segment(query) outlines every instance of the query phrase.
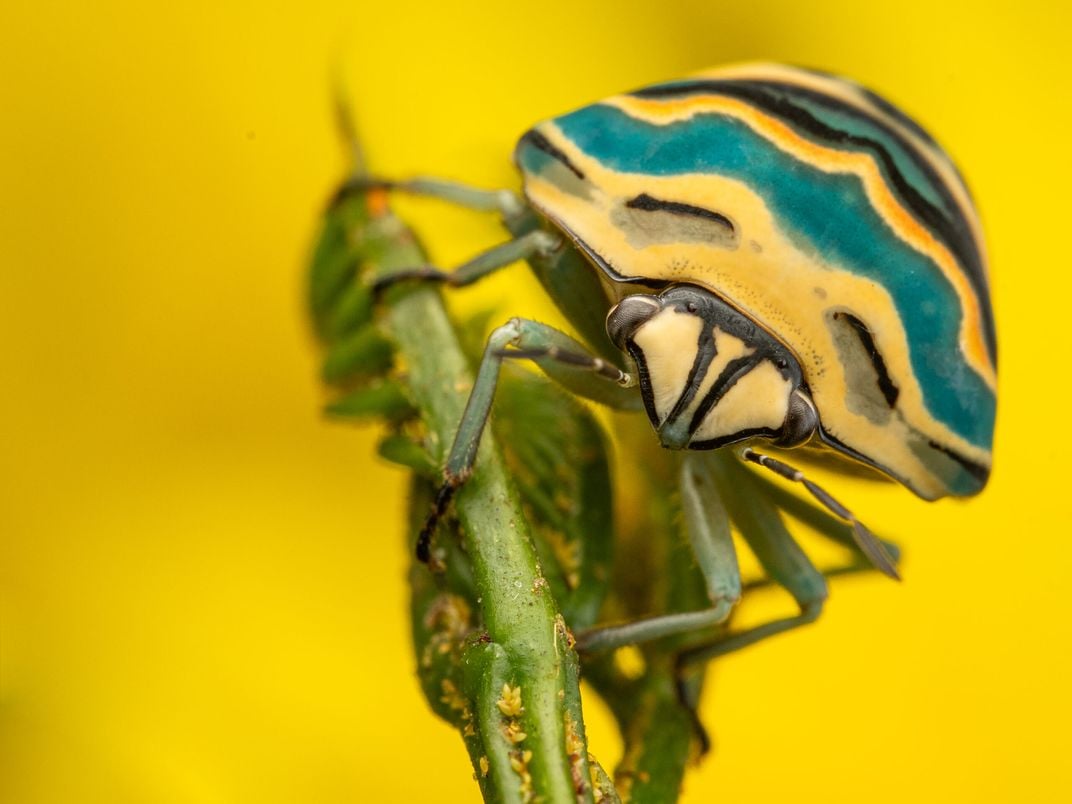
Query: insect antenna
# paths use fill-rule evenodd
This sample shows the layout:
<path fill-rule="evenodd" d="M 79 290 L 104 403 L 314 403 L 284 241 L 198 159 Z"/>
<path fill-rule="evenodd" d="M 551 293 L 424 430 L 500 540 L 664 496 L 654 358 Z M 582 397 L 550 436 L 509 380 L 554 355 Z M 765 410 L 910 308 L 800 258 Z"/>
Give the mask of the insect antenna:
<path fill-rule="evenodd" d="M 746 447 L 738 453 L 741 459 L 759 465 L 788 480 L 801 483 L 817 501 L 832 513 L 850 525 L 855 543 L 872 564 L 886 575 L 896 580 L 900 580 L 894 561 L 880 541 L 851 511 L 833 497 L 824 489 L 805 477 L 802 471 L 783 462 Z"/>

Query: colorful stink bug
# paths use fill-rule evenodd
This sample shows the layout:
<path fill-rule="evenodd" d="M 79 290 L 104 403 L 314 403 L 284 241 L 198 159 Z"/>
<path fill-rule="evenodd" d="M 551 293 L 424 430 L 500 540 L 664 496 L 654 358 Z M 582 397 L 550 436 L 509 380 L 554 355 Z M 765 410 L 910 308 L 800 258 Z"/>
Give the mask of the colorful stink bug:
<path fill-rule="evenodd" d="M 471 471 L 503 358 L 529 358 L 573 392 L 606 404 L 645 409 L 663 447 L 702 451 L 733 445 L 739 457 L 804 485 L 816 500 L 851 526 L 857 545 L 883 572 L 897 576 L 884 546 L 841 504 L 785 462 L 758 451 L 759 446 L 828 455 L 880 471 L 926 499 L 976 494 L 988 478 L 995 411 L 996 345 L 983 243 L 971 198 L 953 164 L 923 129 L 883 99 L 847 79 L 784 66 L 760 64 L 725 68 L 615 96 L 537 125 L 521 137 L 514 156 L 524 181 L 523 197 L 431 180 L 355 182 L 356 188 L 389 187 L 501 212 L 514 238 L 449 272 L 422 265 L 379 279 L 377 290 L 404 280 L 435 280 L 459 286 L 525 258 L 587 345 L 545 325 L 517 318 L 493 332 L 445 470 L 444 485 L 417 549 L 427 559 L 433 525 Z M 582 645 L 599 649 L 724 620 L 741 587 L 735 563 L 701 561 L 713 602 L 711 612 L 663 617 L 582 636 Z M 812 619 L 826 589 L 810 564 L 779 576 L 801 604 L 801 616 L 774 631 Z M 681 491 L 701 510 L 721 465 L 690 456 L 686 464 L 697 468 Z M 714 536 L 732 556 L 727 526 Z"/>

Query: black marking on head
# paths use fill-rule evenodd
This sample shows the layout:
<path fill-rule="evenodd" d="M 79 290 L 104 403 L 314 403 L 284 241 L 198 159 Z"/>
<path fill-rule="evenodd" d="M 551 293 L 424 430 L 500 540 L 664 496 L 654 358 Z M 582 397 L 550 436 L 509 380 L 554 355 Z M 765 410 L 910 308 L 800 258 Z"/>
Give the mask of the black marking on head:
<path fill-rule="evenodd" d="M 894 408 L 899 395 L 899 389 L 891 379 L 883 357 L 876 347 L 872 334 L 869 329 L 860 319 L 849 313 L 841 311 L 837 311 L 832 314 L 835 320 L 845 320 L 857 335 L 869 357 L 876 373 L 878 386 L 890 408 Z"/>
<path fill-rule="evenodd" d="M 708 289 L 686 284 L 674 284 L 659 294 L 665 305 L 672 305 L 684 312 L 701 316 L 710 326 L 714 326 L 726 333 L 745 342 L 757 350 L 754 356 L 769 358 L 776 352 L 787 358 L 785 376 L 791 376 L 798 385 L 801 379 L 799 373 L 793 374 L 793 367 L 796 363 L 790 352 L 767 331 L 725 299 Z"/>
<path fill-rule="evenodd" d="M 739 431 L 735 433 L 706 441 L 689 443 L 689 450 L 710 450 L 720 448 L 727 445 L 753 438 L 774 438 L 778 433 L 777 429 L 765 428 L 752 428 Z"/>
<path fill-rule="evenodd" d="M 578 179 L 585 180 L 585 174 L 571 162 L 567 155 L 554 145 L 542 134 L 534 129 L 531 129 L 522 136 L 521 141 L 545 153 L 568 168 Z"/>
<path fill-rule="evenodd" d="M 638 380 L 645 409 L 650 421 L 654 423 L 659 421 L 655 405 L 649 369 L 648 369 L 643 350 L 631 340 L 627 340 L 627 346 L 628 352 L 633 359 L 637 369 Z"/>
<path fill-rule="evenodd" d="M 871 112 L 858 108 L 818 91 L 785 82 L 747 79 L 720 79 L 678 82 L 641 89 L 631 94 L 645 98 L 668 98 L 705 93 L 718 94 L 743 100 L 785 120 L 798 129 L 819 140 L 841 147 L 847 144 L 856 146 L 874 157 L 900 197 L 912 211 L 955 255 L 981 304 L 984 333 L 990 354 L 996 366 L 997 352 L 993 315 L 988 303 L 989 287 L 979 247 L 967 221 L 945 183 L 915 146 L 900 133 Z M 922 196 L 901 173 L 888 149 L 876 140 L 838 129 L 818 119 L 806 109 L 792 102 L 797 98 L 872 125 L 896 143 L 937 193 L 945 210 L 941 209 Z M 888 115 L 888 101 L 874 104 Z M 899 111 L 894 118 L 902 124 L 909 119 Z M 914 129 L 923 130 L 913 122 Z"/>
<path fill-rule="evenodd" d="M 694 398 L 712 361 L 717 355 L 717 344 L 712 335 L 711 326 L 705 321 L 698 339 L 696 356 L 687 378 L 684 390 L 673 407 L 665 417 L 665 421 L 673 421 L 684 411 Z M 690 311 L 686 305 L 687 312 L 691 314 L 695 312 L 695 304 Z"/>
<path fill-rule="evenodd" d="M 686 431 L 690 438 L 696 433 L 709 413 L 741 378 L 764 361 L 769 362 L 792 387 L 807 393 L 800 366 L 790 351 L 764 329 L 709 290 L 686 284 L 675 284 L 657 296 L 663 311 L 698 317 L 702 323 L 693 361 L 683 387 L 666 416 L 660 417 L 655 405 L 650 373 L 646 364 L 644 350 L 630 337 L 625 338 L 625 346 L 636 364 L 645 408 L 652 423 L 661 434 L 669 424 L 676 430 L 684 423 L 683 416 L 696 400 L 718 351 L 717 340 L 714 330 L 741 341 L 749 348 L 748 353 L 730 360 L 721 370 L 692 413 Z M 706 442 L 702 449 L 735 442 L 755 433 L 770 437 L 781 435 L 784 427 L 751 430 Z M 682 344 L 662 344 L 663 350 L 676 348 Z"/>
<path fill-rule="evenodd" d="M 695 433 L 708 413 L 737 382 L 742 377 L 754 368 L 760 360 L 756 354 L 735 358 L 727 364 L 699 404 L 690 422 L 688 431 L 690 436 Z"/>
<path fill-rule="evenodd" d="M 731 235 L 735 232 L 735 227 L 732 221 L 723 214 L 704 208 L 680 202 L 657 199 L 645 193 L 643 193 L 626 202 L 626 207 L 646 211 L 663 211 L 681 215 L 689 215 L 703 218 L 717 223 L 728 228 Z"/>

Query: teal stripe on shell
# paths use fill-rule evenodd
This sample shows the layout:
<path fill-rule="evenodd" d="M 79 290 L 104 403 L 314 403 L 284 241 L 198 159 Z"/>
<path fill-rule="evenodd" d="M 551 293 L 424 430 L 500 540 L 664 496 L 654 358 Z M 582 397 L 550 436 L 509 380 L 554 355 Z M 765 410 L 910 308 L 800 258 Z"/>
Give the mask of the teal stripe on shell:
<path fill-rule="evenodd" d="M 850 174 L 828 174 L 786 153 L 736 119 L 711 112 L 662 126 L 635 119 L 615 107 L 596 104 L 553 120 L 566 137 L 588 155 L 614 171 L 663 176 L 696 173 L 716 174 L 746 182 L 764 201 L 797 247 L 883 285 L 892 297 L 907 333 L 912 368 L 921 388 L 925 404 L 935 418 L 967 441 L 986 450 L 991 448 L 996 404 L 994 395 L 983 379 L 968 365 L 957 347 L 962 314 L 956 291 L 935 262 L 903 242 L 869 202 L 860 178 Z"/>
<path fill-rule="evenodd" d="M 735 85 L 762 90 L 771 97 L 790 103 L 837 132 L 865 138 L 881 145 L 894 161 L 897 169 L 920 195 L 951 218 L 959 214 L 958 210 L 949 203 L 950 199 L 937 191 L 929 179 L 919 170 L 915 158 L 905 148 L 899 139 L 891 135 L 884 126 L 878 125 L 859 110 L 850 108 L 841 103 L 820 102 L 814 98 L 819 93 L 807 93 L 793 86 L 771 81 L 740 79 L 724 79 L 707 81 L 685 80 L 656 85 L 652 90 L 680 88 L 684 91 L 691 87 Z M 782 122 L 792 127 L 798 134 L 814 141 L 816 137 L 784 117 L 780 117 Z M 934 142 L 917 125 L 909 121 L 915 131 L 919 131 L 930 144 Z M 868 153 L 868 149 L 850 145 L 852 150 Z M 879 167 L 885 175 L 887 168 L 879 161 Z M 822 141 L 823 146 L 836 147 L 828 141 Z"/>
<path fill-rule="evenodd" d="M 891 136 L 882 128 L 862 118 L 857 114 L 851 114 L 810 100 L 806 97 L 782 94 L 796 106 L 805 110 L 818 120 L 836 130 L 852 135 L 869 139 L 882 145 L 893 160 L 897 169 L 918 193 L 952 219 L 960 212 L 948 203 L 949 199 L 936 191 L 930 181 L 919 169 L 912 155 L 906 151 L 898 140 Z M 888 179 L 888 168 L 879 160 L 878 167 Z M 852 145 L 852 150 L 868 153 L 867 149 Z M 823 144 L 830 148 L 830 143 Z"/>

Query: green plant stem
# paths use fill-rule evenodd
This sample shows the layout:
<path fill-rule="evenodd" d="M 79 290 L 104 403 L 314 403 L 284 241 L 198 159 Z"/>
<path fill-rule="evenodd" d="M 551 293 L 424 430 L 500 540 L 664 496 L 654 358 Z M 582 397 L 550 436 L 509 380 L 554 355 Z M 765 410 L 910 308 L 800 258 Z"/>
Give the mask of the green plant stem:
<path fill-rule="evenodd" d="M 466 691 L 473 696 L 472 721 L 481 741 L 466 740 L 471 752 L 478 743 L 483 754 L 472 759 L 479 770 L 482 756 L 488 764 L 490 780 L 484 794 L 491 800 L 593 801 L 593 793 L 577 685 L 577 659 L 561 616 L 542 576 L 519 499 L 491 433 L 485 433 L 473 475 L 457 495 L 455 508 L 471 565 L 485 635 L 466 647 L 462 660 L 468 667 Z M 383 319 L 384 329 L 396 345 L 409 390 L 426 428 L 426 449 L 441 466 L 448 451 L 473 381 L 470 369 L 436 288 L 420 287 L 389 292 Z M 426 262 L 425 256 L 409 230 L 388 211 L 369 220 L 364 236 L 380 243 L 370 266 L 373 276 Z M 520 691 L 520 710 L 514 715 L 502 706 L 503 684 Z M 574 750 L 578 738 L 584 750 Z"/>

